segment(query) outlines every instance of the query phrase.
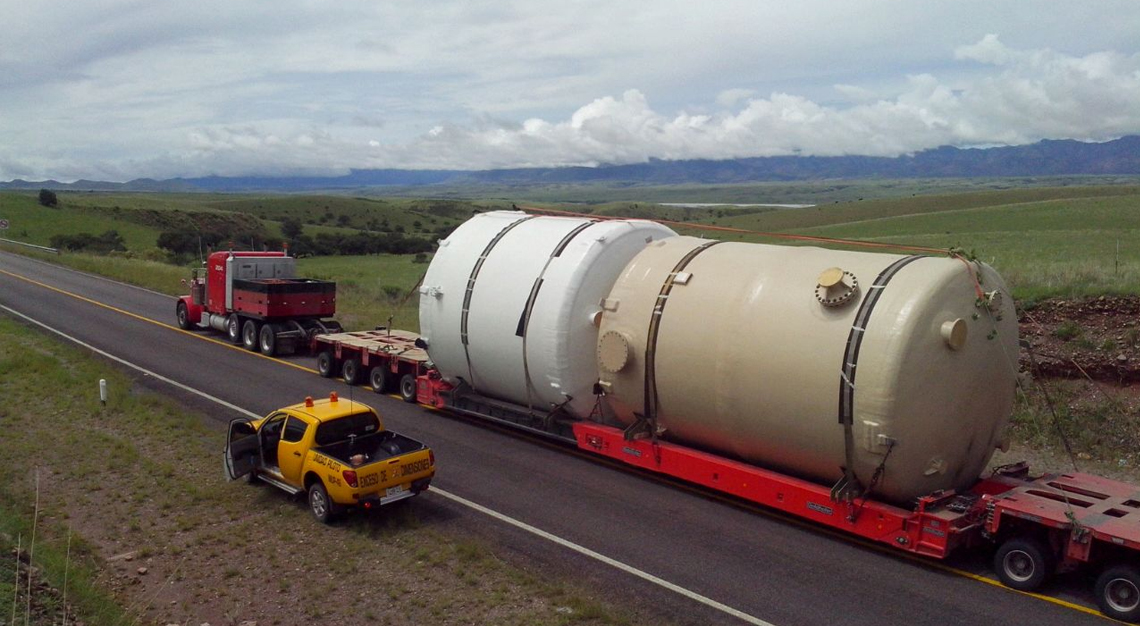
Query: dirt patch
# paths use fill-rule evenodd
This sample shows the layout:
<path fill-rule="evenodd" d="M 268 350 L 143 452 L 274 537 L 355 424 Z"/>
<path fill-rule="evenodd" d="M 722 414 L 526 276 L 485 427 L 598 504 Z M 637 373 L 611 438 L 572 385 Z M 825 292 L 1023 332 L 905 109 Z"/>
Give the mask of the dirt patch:
<path fill-rule="evenodd" d="M 1020 335 L 1029 346 L 1021 349 L 1021 369 L 1044 377 L 1087 378 L 1118 385 L 1140 382 L 1140 296 L 1103 296 L 1085 300 L 1049 300 L 1024 306 L 1019 313 Z M 1030 352 L 1036 362 L 1037 370 L 1032 367 Z"/>

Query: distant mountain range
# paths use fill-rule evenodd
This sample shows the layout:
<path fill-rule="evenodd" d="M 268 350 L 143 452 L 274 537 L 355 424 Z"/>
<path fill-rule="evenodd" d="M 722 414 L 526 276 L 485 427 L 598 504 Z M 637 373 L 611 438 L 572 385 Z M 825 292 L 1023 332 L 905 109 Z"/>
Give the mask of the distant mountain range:
<path fill-rule="evenodd" d="M 589 183 L 616 183 L 640 185 L 712 184 L 833 179 L 881 178 L 886 179 L 1051 176 L 1072 175 L 1140 175 L 1140 136 L 1129 136 L 1099 144 L 1069 140 L 1046 140 L 1024 146 L 966 149 L 942 147 L 895 158 L 859 156 L 818 157 L 814 156 L 761 157 L 724 160 L 656 160 L 640 164 L 588 167 L 529 168 L 471 171 L 449 170 L 352 170 L 348 175 L 335 177 L 225 177 L 177 178 L 164 180 L 138 179 L 123 183 L 80 180 L 72 183 L 15 180 L 0 184 L 0 189 L 34 189 L 172 192 L 290 192 L 347 190 L 374 187 L 423 187 L 429 194 L 431 186 L 529 185 Z"/>

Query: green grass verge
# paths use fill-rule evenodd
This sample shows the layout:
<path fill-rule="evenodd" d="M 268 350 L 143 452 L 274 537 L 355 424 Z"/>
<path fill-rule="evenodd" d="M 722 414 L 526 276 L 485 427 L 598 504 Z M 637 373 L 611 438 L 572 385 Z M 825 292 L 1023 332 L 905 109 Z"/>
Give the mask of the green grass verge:
<path fill-rule="evenodd" d="M 313 521 L 305 505 L 266 485 L 252 487 L 222 480 L 219 454 L 224 438 L 218 423 L 158 395 L 101 361 L 0 316 L 0 431 L 5 435 L 0 451 L 0 534 L 3 556 L 17 535 L 30 536 L 37 473 L 41 489 L 34 566 L 43 568 L 52 585 L 62 590 L 68 528 L 74 531 L 67 589 L 77 617 L 88 624 L 239 622 L 249 618 L 264 623 L 408 624 L 412 623 L 627 624 L 632 618 L 600 600 L 606 590 L 586 590 L 577 583 L 522 570 L 497 557 L 488 543 L 448 529 L 440 518 L 422 519 L 421 507 L 431 507 L 430 494 L 374 514 L 353 514 L 342 524 L 328 528 Z M 11 579 L 0 578 L 0 619 L 7 620 L 11 610 Z M 96 380 L 107 379 L 111 393 L 106 407 L 98 402 Z M 133 553 L 133 562 L 108 561 L 108 556 Z M 144 577 L 134 571 L 141 565 L 151 570 Z"/>

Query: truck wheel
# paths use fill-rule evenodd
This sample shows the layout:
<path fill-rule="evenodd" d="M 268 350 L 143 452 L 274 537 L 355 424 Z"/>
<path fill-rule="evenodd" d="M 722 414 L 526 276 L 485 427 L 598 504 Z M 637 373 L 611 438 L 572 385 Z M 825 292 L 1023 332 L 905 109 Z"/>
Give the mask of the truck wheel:
<path fill-rule="evenodd" d="M 327 351 L 322 351 L 317 358 L 317 371 L 320 376 L 325 378 L 329 378 L 333 376 L 334 366 L 334 358 L 331 352 Z"/>
<path fill-rule="evenodd" d="M 184 301 L 180 300 L 177 304 L 176 309 L 176 314 L 177 324 L 180 329 L 187 330 L 191 329 L 191 325 L 189 318 L 188 308 Z"/>
<path fill-rule="evenodd" d="M 998 550 L 994 558 L 994 568 L 1000 581 L 1006 586 L 1021 591 L 1032 591 L 1040 587 L 1054 571 L 1052 553 L 1045 542 L 1033 537 L 1013 537 L 1005 542 Z"/>
<path fill-rule="evenodd" d="M 388 384 L 388 374 L 386 366 L 382 365 L 371 368 L 369 375 L 370 385 L 374 392 L 379 393 L 383 393 L 387 390 Z"/>
<path fill-rule="evenodd" d="M 342 366 L 342 376 L 345 383 L 351 386 L 355 386 L 359 382 L 361 365 L 359 359 L 351 358 L 345 360 Z"/>
<path fill-rule="evenodd" d="M 241 334 L 241 321 L 238 315 L 235 313 L 227 317 L 226 324 L 226 330 L 228 339 L 235 345 L 241 343 L 242 339 Z"/>
<path fill-rule="evenodd" d="M 251 351 L 258 351 L 259 333 L 260 329 L 256 320 L 246 320 L 242 328 L 242 342 L 245 348 Z"/>
<path fill-rule="evenodd" d="M 417 403 L 416 380 L 416 376 L 409 374 L 403 376 L 400 380 L 399 392 L 401 397 L 405 402 L 412 403 Z"/>
<path fill-rule="evenodd" d="M 260 351 L 263 355 L 272 357 L 276 354 L 277 346 L 276 347 L 277 338 L 276 329 L 270 324 L 266 324 L 261 327 L 259 335 L 259 341 Z"/>
<path fill-rule="evenodd" d="M 310 486 L 308 490 L 308 500 L 310 509 L 315 518 L 322 523 L 329 524 L 335 519 L 334 506 L 329 497 L 326 489 L 320 480 L 316 480 Z"/>
<path fill-rule="evenodd" d="M 1095 594 L 1099 608 L 1105 615 L 1115 619 L 1127 622 L 1135 622 L 1140 620 L 1140 569 L 1134 566 L 1125 564 L 1119 564 L 1105 569 L 1098 578 L 1095 585 Z"/>

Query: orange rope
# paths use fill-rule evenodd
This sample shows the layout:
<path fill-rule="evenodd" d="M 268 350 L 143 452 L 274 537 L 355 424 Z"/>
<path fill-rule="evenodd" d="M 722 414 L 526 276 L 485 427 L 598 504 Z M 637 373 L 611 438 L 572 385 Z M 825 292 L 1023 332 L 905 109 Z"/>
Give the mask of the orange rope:
<path fill-rule="evenodd" d="M 797 241 L 802 241 L 882 249 L 890 249 L 940 255 L 948 255 L 963 262 L 975 287 L 976 295 L 980 298 L 984 298 L 985 294 L 969 261 L 961 255 L 950 250 L 930 247 L 843 239 L 827 237 L 747 230 L 739 228 L 682 222 L 652 218 L 651 221 L 666 225 L 697 230 L 743 234 Z M 605 216 L 545 208 L 514 205 L 517 209 L 530 212 L 603 220 L 640 219 L 646 218 L 631 218 L 616 216 Z"/>

